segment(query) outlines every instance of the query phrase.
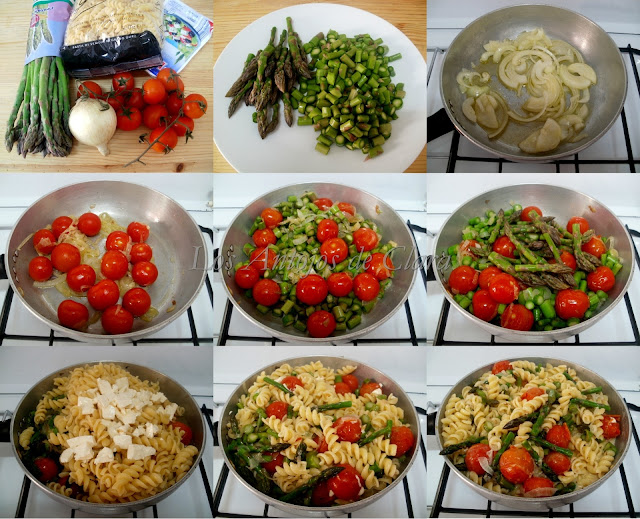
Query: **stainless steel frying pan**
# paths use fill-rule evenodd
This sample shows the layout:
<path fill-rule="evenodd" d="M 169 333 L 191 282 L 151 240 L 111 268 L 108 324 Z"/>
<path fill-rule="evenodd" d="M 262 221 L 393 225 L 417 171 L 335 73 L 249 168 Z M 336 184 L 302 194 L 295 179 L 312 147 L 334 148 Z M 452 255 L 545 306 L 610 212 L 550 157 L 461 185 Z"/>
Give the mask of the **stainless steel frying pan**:
<path fill-rule="evenodd" d="M 549 162 L 578 152 L 586 148 L 603 136 L 615 122 L 623 107 L 627 89 L 627 75 L 624 62 L 616 44 L 604 30 L 587 18 L 570 10 L 546 5 L 520 5 L 495 10 L 479 18 L 466 27 L 454 40 L 446 53 L 441 71 L 440 86 L 442 100 L 448 117 L 458 131 L 483 149 L 512 161 L 531 162 Z M 456 76 L 462 68 L 471 68 L 471 62 L 478 64 L 485 43 L 494 40 L 512 39 L 522 32 L 542 27 L 550 37 L 566 41 L 580 51 L 585 61 L 596 71 L 598 82 L 590 88 L 589 114 L 584 131 L 588 134 L 587 138 L 575 143 L 563 143 L 555 150 L 534 155 L 524 153 L 517 144 L 543 124 L 538 122 L 519 124 L 511 121 L 505 131 L 497 139 L 489 139 L 483 129 L 466 118 L 461 111 L 465 96 L 459 92 Z M 429 129 L 428 140 L 433 139 L 453 129 L 441 112 L 429 118 L 428 125 Z M 500 92 L 511 107 L 519 106 L 524 100 L 502 85 L 495 77 L 491 83 L 493 88 Z"/>
<path fill-rule="evenodd" d="M 156 332 L 180 316 L 191 305 L 205 280 L 207 261 L 206 244 L 196 222 L 180 205 L 162 193 L 140 185 L 117 181 L 92 181 L 64 187 L 45 196 L 37 201 L 20 217 L 9 238 L 5 259 L 6 269 L 12 288 L 27 308 L 48 326 L 72 338 L 82 341 L 111 343 L 113 339 L 119 343 L 130 342 Z M 157 281 L 147 289 L 152 300 L 152 306 L 159 311 L 158 316 L 148 323 L 136 318 L 131 333 L 118 335 L 106 335 L 99 321 L 82 332 L 63 327 L 58 323 L 57 307 L 66 298 L 54 288 L 44 289 L 35 288 L 28 272 L 29 261 L 37 255 L 30 240 L 18 250 L 19 246 L 27 236 L 48 225 L 58 216 L 71 215 L 77 217 L 89 211 L 99 214 L 107 211 L 120 225 L 127 226 L 132 220 L 149 224 L 151 233 L 148 242 L 153 250 L 153 257 L 159 273 Z M 87 304 L 86 299 L 80 299 L 81 303 Z"/>

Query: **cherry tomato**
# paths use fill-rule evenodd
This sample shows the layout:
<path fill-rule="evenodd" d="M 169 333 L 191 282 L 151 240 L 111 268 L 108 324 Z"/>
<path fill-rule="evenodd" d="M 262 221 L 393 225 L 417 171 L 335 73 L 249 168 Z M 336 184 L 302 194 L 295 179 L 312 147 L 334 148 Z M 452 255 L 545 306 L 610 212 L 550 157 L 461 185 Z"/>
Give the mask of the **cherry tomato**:
<path fill-rule="evenodd" d="M 127 228 L 127 233 L 131 238 L 134 243 L 139 243 L 146 242 L 149 236 L 150 232 L 148 226 L 139 222 L 131 222 Z"/>
<path fill-rule="evenodd" d="M 85 213 L 79 217 L 77 225 L 78 229 L 87 236 L 91 237 L 96 235 L 100 232 L 101 226 L 101 221 L 98 215 L 88 212 L 90 213 Z"/>
<path fill-rule="evenodd" d="M 130 332 L 133 326 L 134 318 L 131 313 L 120 305 L 112 305 L 103 312 L 101 319 L 102 325 L 105 331 L 109 334 L 115 335 L 120 334 L 125 334 Z"/>
<path fill-rule="evenodd" d="M 535 464 L 529 452 L 524 447 L 519 447 L 511 446 L 508 450 L 503 453 L 499 461 L 499 468 L 504 477 L 510 482 L 514 484 L 520 484 L 527 480 L 533 473 Z"/>
<path fill-rule="evenodd" d="M 325 198 L 318 198 L 313 202 L 321 211 L 325 211 L 332 207 L 333 203 L 331 199 Z"/>
<path fill-rule="evenodd" d="M 371 301 L 377 297 L 380 291 L 380 285 L 377 279 L 369 273 L 360 273 L 355 278 L 353 282 L 353 290 L 356 297 L 365 302 Z"/>
<path fill-rule="evenodd" d="M 306 325 L 309 333 L 312 337 L 321 338 L 327 337 L 333 333 L 336 327 L 336 321 L 334 315 L 328 311 L 318 310 L 311 314 L 307 320 Z"/>
<path fill-rule="evenodd" d="M 374 382 L 367 382 L 369 383 L 364 383 L 360 389 L 360 394 L 361 396 L 366 394 L 373 393 L 372 392 L 382 388 L 381 384 Z"/>
<path fill-rule="evenodd" d="M 481 289 L 487 289 L 491 280 L 496 276 L 504 272 L 497 267 L 493 266 L 489 266 L 480 272 L 478 283 Z"/>
<path fill-rule="evenodd" d="M 606 292 L 612 289 L 615 284 L 615 276 L 610 268 L 606 266 L 598 266 L 594 272 L 587 274 L 587 285 L 589 289 L 595 292 L 599 290 Z"/>
<path fill-rule="evenodd" d="M 190 445 L 192 441 L 193 433 L 190 427 L 182 422 L 176 421 L 171 422 L 171 426 L 179 430 L 183 433 L 181 437 L 181 443 L 186 446 Z"/>
<path fill-rule="evenodd" d="M 324 437 L 320 438 L 318 438 L 315 434 L 314 438 L 318 444 L 317 452 L 319 453 L 323 453 L 327 451 L 328 449 L 328 445 L 325 438 Z"/>
<path fill-rule="evenodd" d="M 143 261 L 135 264 L 132 269 L 132 277 L 135 282 L 139 285 L 145 287 L 153 284 L 156 280 L 158 276 L 158 269 L 152 262 Z"/>
<path fill-rule="evenodd" d="M 117 128 L 126 131 L 132 131 L 137 129 L 142 123 L 142 115 L 139 109 L 135 108 L 120 108 L 117 112 Z"/>
<path fill-rule="evenodd" d="M 257 283 L 260 278 L 260 274 L 257 269 L 250 265 L 246 265 L 239 268 L 235 273 L 235 280 L 238 285 L 239 286 L 244 289 L 251 289 Z"/>
<path fill-rule="evenodd" d="M 336 496 L 331 493 L 328 482 L 324 481 L 315 486 L 312 491 L 311 502 L 313 506 L 320 507 L 327 507 L 332 505 L 336 498 Z"/>
<path fill-rule="evenodd" d="M 400 457 L 410 450 L 415 445 L 415 438 L 410 428 L 405 426 L 393 426 L 391 432 L 390 443 L 397 445 L 396 457 Z"/>
<path fill-rule="evenodd" d="M 270 474 L 274 474 L 277 467 L 282 467 L 284 463 L 284 459 L 285 459 L 283 455 L 279 453 L 274 453 L 264 452 L 263 455 L 266 458 L 270 458 L 271 461 L 261 463 L 261 466 Z"/>
<path fill-rule="evenodd" d="M 361 436 L 361 421 L 355 416 L 344 416 L 335 421 L 333 425 L 340 440 L 354 443 L 360 440 Z"/>
<path fill-rule="evenodd" d="M 109 92 L 106 100 L 109 105 L 113 108 L 116 113 L 120 110 L 125 106 L 126 98 L 125 94 L 113 92 Z"/>
<path fill-rule="evenodd" d="M 524 490 L 525 494 L 540 489 L 554 489 L 554 484 L 550 479 L 543 477 L 531 477 L 524 482 Z M 553 495 L 554 491 L 543 491 L 541 490 L 535 493 L 535 497 L 549 497 Z"/>
<path fill-rule="evenodd" d="M 533 313 L 524 306 L 519 304 L 512 304 L 508 305 L 501 317 L 501 326 L 508 329 L 524 331 L 529 331 L 532 327 L 534 323 L 534 318 Z"/>
<path fill-rule="evenodd" d="M 516 247 L 506 235 L 504 236 L 500 236 L 494 243 L 492 249 L 495 252 L 509 258 L 515 258 L 514 252 L 516 249 Z"/>
<path fill-rule="evenodd" d="M 572 318 L 582 318 L 587 310 L 589 309 L 590 303 L 589 298 L 586 293 L 579 290 L 571 289 L 567 289 L 557 292 L 555 304 L 555 310 L 560 318 L 566 320 Z"/>
<path fill-rule="evenodd" d="M 130 256 L 130 261 L 133 265 L 141 261 L 150 261 L 152 257 L 152 248 L 148 244 L 144 243 L 136 243 L 131 247 Z"/>
<path fill-rule="evenodd" d="M 308 305 L 317 305 L 321 303 L 326 299 L 328 292 L 328 286 L 326 281 L 320 276 L 316 274 L 310 274 L 300 279 L 296 286 L 296 296 L 298 300 Z"/>
<path fill-rule="evenodd" d="M 57 240 L 61 234 L 65 231 L 70 227 L 72 223 L 72 219 L 67 216 L 60 216 L 55 219 L 52 224 L 52 231 L 56 239 Z"/>
<path fill-rule="evenodd" d="M 143 96 L 143 92 L 141 88 L 135 88 L 126 92 L 125 97 L 125 107 L 130 108 L 136 108 L 142 112 L 146 106 Z"/>
<path fill-rule="evenodd" d="M 519 286 L 515 278 L 509 274 L 505 273 L 494 276 L 489 284 L 489 292 L 491 296 L 496 302 L 504 304 L 509 304 L 517 299 L 520 291 Z"/>
<path fill-rule="evenodd" d="M 343 470 L 333 477 L 328 480 L 328 484 L 329 488 L 334 494 L 337 499 L 347 500 L 351 501 L 357 499 L 361 490 L 364 486 L 364 482 L 360 474 L 355 468 L 348 464 L 336 464 L 335 466 L 343 467 Z"/>
<path fill-rule="evenodd" d="M 485 471 L 479 461 L 479 458 L 486 458 L 488 462 L 491 451 L 491 449 L 488 444 L 478 443 L 473 445 L 468 449 L 464 459 L 465 459 L 465 463 L 468 470 L 474 472 L 480 476 L 484 475 Z"/>
<path fill-rule="evenodd" d="M 41 282 L 46 281 L 50 279 L 53 272 L 53 266 L 51 261 L 49 258 L 42 256 L 37 256 L 32 259 L 29 264 L 28 268 L 30 277 L 35 281 L 39 281 Z"/>
<path fill-rule="evenodd" d="M 492 369 L 492 374 L 496 374 L 500 373 L 504 371 L 511 370 L 512 366 L 509 361 L 505 360 L 501 361 L 499 361 L 495 363 Z"/>
<path fill-rule="evenodd" d="M 274 267 L 276 260 L 276 253 L 271 249 L 263 247 L 259 247 L 252 252 L 250 256 L 250 265 L 257 269 L 261 275 L 268 269 L 272 269 Z"/>
<path fill-rule="evenodd" d="M 459 266 L 452 270 L 448 281 L 452 294 L 465 294 L 477 288 L 479 279 L 479 272 L 469 266 Z"/>
<path fill-rule="evenodd" d="M 102 89 L 98 83 L 91 81 L 82 81 L 79 85 L 77 89 L 77 98 L 80 98 L 86 92 L 90 98 L 94 98 L 95 99 L 100 98 L 104 95 Z"/>
<path fill-rule="evenodd" d="M 135 81 L 132 74 L 128 72 L 122 72 L 114 75 L 112 79 L 112 86 L 115 91 L 130 90 L 134 89 Z"/>
<path fill-rule="evenodd" d="M 343 375 L 342 378 L 342 382 L 346 384 L 350 387 L 352 393 L 353 392 L 359 387 L 359 382 L 356 376 L 350 374 L 348 375 Z"/>
<path fill-rule="evenodd" d="M 346 384 L 342 382 L 337 382 L 334 386 L 335 390 L 337 394 L 343 394 L 352 393 L 352 391 L 350 387 Z"/>
<path fill-rule="evenodd" d="M 353 216 L 355 215 L 356 210 L 354 206 L 352 204 L 344 202 L 340 202 L 337 204 L 339 209 L 344 213 L 347 213 Z"/>
<path fill-rule="evenodd" d="M 618 437 L 621 433 L 620 422 L 620 415 L 608 415 L 604 414 L 603 417 L 602 427 L 603 429 L 603 434 L 605 438 L 609 439 Z"/>
<path fill-rule="evenodd" d="M 44 457 L 34 459 L 34 463 L 40 473 L 39 480 L 46 483 L 57 477 L 59 472 L 58 467 L 55 461 L 50 458 Z"/>
<path fill-rule="evenodd" d="M 562 262 L 563 263 L 574 271 L 576 270 L 577 266 L 575 258 L 572 254 L 567 251 L 563 251 L 560 255 L 560 258 Z M 555 263 L 554 259 L 551 262 Z"/>
<path fill-rule="evenodd" d="M 159 153 L 168 153 L 176 147 L 178 143 L 178 137 L 172 127 L 167 129 L 160 127 L 152 131 L 149 137 L 149 143 L 154 143 L 152 147 L 153 150 Z"/>
<path fill-rule="evenodd" d="M 51 230 L 45 229 L 40 229 L 34 234 L 33 239 L 33 244 L 35 249 L 39 254 L 46 255 L 50 254 L 56 246 L 56 238 L 54 234 Z"/>
<path fill-rule="evenodd" d="M 180 93 L 175 91 L 170 93 L 165 104 L 170 115 L 178 115 L 182 107 L 184 96 Z"/>
<path fill-rule="evenodd" d="M 183 93 L 184 89 L 184 84 L 182 80 L 176 71 L 170 68 L 164 68 L 158 73 L 157 77 L 163 84 L 167 92 L 172 92 L 177 90 Z"/>
<path fill-rule="evenodd" d="M 348 247 L 345 241 L 341 238 L 331 238 L 322 243 L 320 250 L 321 255 L 328 265 L 334 267 L 339 263 L 345 260 L 348 256 Z"/>
<path fill-rule="evenodd" d="M 488 290 L 484 289 L 479 289 L 474 295 L 472 300 L 473 308 L 473 314 L 480 319 L 489 322 L 495 318 L 498 312 L 498 304 L 491 296 Z"/>
<path fill-rule="evenodd" d="M 124 309 L 130 312 L 135 318 L 143 315 L 148 311 L 151 306 L 151 299 L 148 293 L 144 289 L 136 287 L 127 291 L 123 297 L 122 305 Z"/>
<path fill-rule="evenodd" d="M 266 409 L 266 413 L 268 417 L 274 416 L 281 420 L 287 416 L 289 405 L 287 402 L 277 401 L 268 405 Z"/>
<path fill-rule="evenodd" d="M 388 255 L 381 253 L 374 253 L 365 260 L 366 268 L 365 267 L 366 272 L 374 276 L 377 280 L 381 281 L 390 277 L 395 268 L 390 257 Z"/>
<path fill-rule="evenodd" d="M 144 83 L 143 88 L 143 98 L 145 103 L 151 105 L 160 104 L 164 102 L 167 97 L 167 93 L 163 83 L 158 79 L 149 79 Z"/>
<path fill-rule="evenodd" d="M 107 279 L 99 282 L 88 290 L 87 296 L 89 304 L 96 310 L 101 311 L 116 304 L 120 296 L 118 285 L 114 281 Z"/>
<path fill-rule="evenodd" d="M 369 251 L 373 249 L 377 246 L 379 240 L 376 232 L 371 229 L 367 228 L 360 228 L 353 233 L 353 242 L 358 252 L 362 252 Z"/>
<path fill-rule="evenodd" d="M 271 229 L 263 229 L 261 230 L 256 230 L 253 235 L 253 240 L 257 247 L 266 247 L 271 244 L 276 244 L 277 240 L 276 236 Z"/>
<path fill-rule="evenodd" d="M 280 286 L 274 281 L 270 279 L 261 279 L 253 286 L 252 295 L 254 299 L 258 304 L 262 304 L 264 306 L 271 306 L 275 304 L 279 301 L 281 293 Z"/>
<path fill-rule="evenodd" d="M 66 327 L 78 330 L 82 329 L 88 322 L 89 318 L 89 313 L 87 307 L 73 300 L 65 300 L 60 303 L 57 312 L 60 324 Z"/>
<path fill-rule="evenodd" d="M 582 245 L 582 251 L 589 253 L 598 258 L 600 258 L 603 253 L 607 251 L 606 247 L 600 238 L 594 237 L 589 241 Z"/>
<path fill-rule="evenodd" d="M 261 212 L 261 216 L 267 228 L 272 229 L 279 225 L 278 224 L 282 222 L 283 218 L 281 213 L 277 209 L 271 208 L 266 208 Z"/>
<path fill-rule="evenodd" d="M 51 253 L 51 260 L 54 268 L 62 272 L 67 272 L 81 263 L 81 255 L 77 247 L 67 243 L 63 243 L 56 246 Z"/>
<path fill-rule="evenodd" d="M 328 240 L 333 238 L 337 238 L 339 230 L 338 225 L 334 220 L 328 219 L 323 219 L 318 225 L 318 229 L 316 235 L 319 242 L 323 243 Z"/>
<path fill-rule="evenodd" d="M 573 217 L 569 219 L 566 229 L 567 227 L 568 232 L 573 234 L 573 225 L 578 223 L 580 233 L 583 234 L 590 229 L 589 223 L 585 218 L 581 217 Z"/>
<path fill-rule="evenodd" d="M 544 462 L 552 469 L 554 473 L 558 475 L 562 474 L 571 468 L 571 461 L 569 457 L 561 453 L 557 452 L 551 452 L 544 457 Z"/>
<path fill-rule="evenodd" d="M 127 245 L 131 242 L 131 238 L 126 232 L 122 231 L 113 231 L 108 235 L 105 246 L 106 250 L 112 250 L 125 251 Z"/>
<path fill-rule="evenodd" d="M 76 292 L 87 292 L 95 284 L 96 278 L 96 274 L 94 270 L 91 266 L 85 264 L 81 264 L 68 271 L 66 279 L 70 289 Z"/>
<path fill-rule="evenodd" d="M 198 94 L 190 94 L 185 98 L 182 110 L 184 114 L 192 119 L 197 119 L 202 117 L 206 113 L 207 109 L 207 101 L 202 95 Z"/>
<path fill-rule="evenodd" d="M 144 110 L 142 114 L 142 120 L 147 128 L 153 130 L 159 128 L 164 128 L 168 124 L 169 116 L 167 108 L 162 105 L 149 105 Z"/>
<path fill-rule="evenodd" d="M 289 390 L 294 391 L 296 386 L 304 387 L 304 385 L 300 379 L 294 376 L 287 376 L 283 378 L 281 383 L 289 389 Z"/>
<path fill-rule="evenodd" d="M 538 387 L 534 387 L 525 391 L 522 395 L 521 399 L 529 401 L 545 393 L 545 392 L 542 388 Z"/>
<path fill-rule="evenodd" d="M 462 256 L 470 256 L 474 258 L 478 257 L 474 254 L 473 250 L 480 245 L 478 241 L 472 239 L 470 240 L 464 240 L 460 243 L 459 248 Z"/>
<path fill-rule="evenodd" d="M 520 221 L 522 221 L 531 222 L 532 220 L 529 214 L 531 211 L 535 211 L 539 216 L 540 217 L 542 217 L 542 211 L 536 206 L 528 206 L 523 209 L 520 216 Z"/>
<path fill-rule="evenodd" d="M 190 118 L 185 116 L 179 118 L 174 114 L 170 119 L 170 123 L 173 123 L 177 117 L 177 122 L 171 127 L 177 136 L 181 137 L 185 136 L 189 132 L 193 132 L 195 125 L 194 121 Z"/>
<path fill-rule="evenodd" d="M 352 291 L 353 285 L 353 281 L 350 275 L 346 272 L 333 272 L 327 280 L 328 290 L 333 296 L 340 297 L 345 297 Z"/>
<path fill-rule="evenodd" d="M 545 439 L 549 442 L 559 447 L 566 448 L 569 444 L 571 440 L 571 433 L 567 425 L 568 424 L 557 424 L 552 426 L 546 434 Z"/>
<path fill-rule="evenodd" d="M 119 251 L 107 251 L 104 255 L 101 261 L 101 273 L 107 278 L 113 280 L 119 280 L 127 274 L 129 262 L 124 254 Z"/>

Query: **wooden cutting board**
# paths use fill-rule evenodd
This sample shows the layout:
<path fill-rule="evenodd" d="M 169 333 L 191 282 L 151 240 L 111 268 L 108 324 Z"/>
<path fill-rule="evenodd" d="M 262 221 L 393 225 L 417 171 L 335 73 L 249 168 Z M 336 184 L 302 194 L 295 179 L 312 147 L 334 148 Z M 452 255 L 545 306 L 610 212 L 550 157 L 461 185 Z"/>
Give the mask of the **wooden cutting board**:
<path fill-rule="evenodd" d="M 174 151 L 166 155 L 151 150 L 141 159 L 146 165 L 136 163 L 124 169 L 123 165 L 136 158 L 148 146 L 138 142 L 139 135 L 150 132 L 143 126 L 132 132 L 117 131 L 109 144 L 110 154 L 104 158 L 96 149 L 75 142 L 71 154 L 66 158 L 43 157 L 39 155 L 29 155 L 24 159 L 18 155 L 15 146 L 10 154 L 5 150 L 4 141 L 7 121 L 12 110 L 23 69 L 27 35 L 31 17 L 31 1 L 10 2 L 5 0 L 0 3 L 0 17 L 5 27 L 0 45 L 0 133 L 2 139 L 0 146 L 0 171 L 27 172 L 211 172 L 213 168 L 212 146 L 213 134 L 213 119 L 211 106 L 206 115 L 195 121 L 194 138 L 185 145 L 183 137 Z M 189 63 L 181 73 L 186 93 L 200 93 L 211 103 L 213 97 L 212 68 L 213 44 L 210 40 Z M 206 17 L 213 19 L 213 2 L 209 0 L 184 0 L 188 5 Z M 145 71 L 135 71 L 136 87 L 140 87 L 150 77 Z M 111 88 L 111 79 L 105 77 L 94 80 L 107 90 Z M 69 87 L 75 99 L 75 87 L 73 79 Z"/>
<path fill-rule="evenodd" d="M 214 64 L 220 54 L 231 40 L 243 29 L 252 22 L 273 11 L 283 8 L 304 3 L 296 0 L 270 0 L 266 2 L 257 2 L 253 0 L 221 0 L 216 3 L 215 15 L 214 46 Z M 382 18 L 395 26 L 410 39 L 426 60 L 426 0 L 394 0 L 388 1 L 372 0 L 350 0 L 342 3 L 349 6 L 365 10 Z M 214 173 L 236 172 L 234 168 L 226 161 L 214 142 Z M 419 173 L 426 173 L 426 145 L 420 154 L 406 172 Z M 316 3 L 336 3 L 336 0 L 315 0 Z"/>

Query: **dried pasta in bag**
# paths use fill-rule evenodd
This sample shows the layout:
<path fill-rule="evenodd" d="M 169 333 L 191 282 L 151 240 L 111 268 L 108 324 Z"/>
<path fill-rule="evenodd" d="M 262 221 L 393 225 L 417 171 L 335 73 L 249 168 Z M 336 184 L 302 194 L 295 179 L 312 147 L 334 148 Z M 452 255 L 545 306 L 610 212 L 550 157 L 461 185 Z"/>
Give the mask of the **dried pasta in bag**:
<path fill-rule="evenodd" d="M 64 45 L 61 50 L 61 55 L 71 75 L 81 78 L 109 75 L 125 71 L 162 65 L 161 49 L 163 41 L 163 12 L 164 0 L 77 0 L 66 30 Z"/>

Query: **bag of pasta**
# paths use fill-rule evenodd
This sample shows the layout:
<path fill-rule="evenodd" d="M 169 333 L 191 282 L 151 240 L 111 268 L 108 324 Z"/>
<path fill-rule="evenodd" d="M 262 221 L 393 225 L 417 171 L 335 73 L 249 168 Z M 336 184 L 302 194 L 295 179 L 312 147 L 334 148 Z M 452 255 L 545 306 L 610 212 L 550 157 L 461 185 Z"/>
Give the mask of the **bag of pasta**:
<path fill-rule="evenodd" d="M 162 65 L 161 49 L 163 41 L 163 8 L 164 0 L 77 0 L 66 30 L 64 45 L 61 50 L 61 56 L 69 73 L 74 77 L 83 78 L 110 75 L 130 70 L 153 67 Z"/>

